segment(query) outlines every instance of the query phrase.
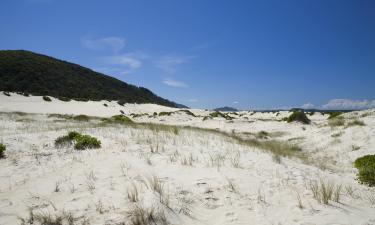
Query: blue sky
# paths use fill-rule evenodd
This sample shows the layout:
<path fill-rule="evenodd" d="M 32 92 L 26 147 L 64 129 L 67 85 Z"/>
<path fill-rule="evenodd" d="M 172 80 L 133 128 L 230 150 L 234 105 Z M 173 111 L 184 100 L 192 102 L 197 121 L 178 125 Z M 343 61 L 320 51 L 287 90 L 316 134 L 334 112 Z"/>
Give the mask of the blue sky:
<path fill-rule="evenodd" d="M 162 0 L 158 1 L 132 0 L 1 0 L 0 5 L 0 49 L 26 49 L 76 63 L 136 85 L 146 87 L 161 96 L 192 107 L 209 108 L 227 105 L 242 109 L 261 108 L 297 107 L 301 106 L 321 108 L 362 108 L 375 107 L 375 0 L 261 0 L 257 1 L 247 0 L 184 0 Z"/>

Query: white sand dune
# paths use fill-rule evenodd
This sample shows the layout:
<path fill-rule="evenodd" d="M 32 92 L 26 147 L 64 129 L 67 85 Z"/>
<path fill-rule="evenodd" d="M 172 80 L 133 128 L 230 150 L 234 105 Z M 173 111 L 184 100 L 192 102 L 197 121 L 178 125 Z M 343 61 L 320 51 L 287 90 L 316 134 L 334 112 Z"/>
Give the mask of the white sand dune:
<path fill-rule="evenodd" d="M 177 109 L 150 104 L 128 104 L 121 106 L 114 102 L 103 101 L 97 102 L 65 102 L 52 98 L 52 102 L 46 102 L 39 96 L 26 97 L 12 93 L 11 98 L 0 93 L 0 142 L 7 146 L 6 158 L 0 160 L 0 224 L 30 224 L 30 211 L 34 213 L 34 224 L 38 224 L 39 217 L 63 217 L 63 224 L 68 224 L 69 217 L 72 224 L 135 224 L 131 221 L 141 212 L 152 216 L 148 224 L 200 224 L 204 225 L 235 224 L 285 225 L 342 224 L 368 225 L 375 224 L 375 189 L 357 183 L 356 176 L 357 171 L 352 164 L 356 158 L 368 154 L 375 154 L 375 110 L 348 113 L 344 115 L 346 121 L 361 120 L 365 126 L 348 126 L 330 127 L 326 116 L 316 112 L 311 118 L 312 124 L 287 123 L 280 120 L 290 112 L 266 113 L 240 112 L 230 115 L 235 119 L 213 118 L 203 119 L 212 112 L 198 109 L 191 109 L 193 116 Z M 104 125 L 96 117 L 87 122 L 55 117 L 48 114 L 65 114 L 107 117 L 120 114 L 120 110 L 137 122 L 144 122 L 214 129 L 245 138 L 261 138 L 299 145 L 308 157 L 280 157 L 267 150 L 239 142 L 229 135 L 195 129 L 153 129 L 116 124 Z M 97 137 L 103 143 L 100 149 L 77 151 L 73 147 L 55 148 L 54 140 L 72 130 Z M 320 181 L 332 184 L 340 197 L 338 203 L 333 199 L 327 204 L 320 203 L 314 197 L 310 185 Z M 165 116 L 153 116 L 154 112 L 176 112 Z M 259 136 L 261 131 L 267 132 L 265 136 Z M 146 114 L 138 116 L 132 114 Z"/>

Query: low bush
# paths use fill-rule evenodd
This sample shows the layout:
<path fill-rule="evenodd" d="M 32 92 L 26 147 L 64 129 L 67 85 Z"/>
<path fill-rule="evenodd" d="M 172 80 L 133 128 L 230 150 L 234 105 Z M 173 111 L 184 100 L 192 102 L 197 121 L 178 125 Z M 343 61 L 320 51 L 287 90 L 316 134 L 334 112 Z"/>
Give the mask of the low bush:
<path fill-rule="evenodd" d="M 74 144 L 74 148 L 77 150 L 92 149 L 101 147 L 101 142 L 96 138 L 89 135 L 83 135 L 77 132 L 73 131 L 71 131 L 67 135 L 59 137 L 55 140 L 55 146 L 58 147 L 70 146 Z"/>
<path fill-rule="evenodd" d="M 157 115 L 162 116 L 169 116 L 173 113 L 171 112 L 161 112 Z"/>
<path fill-rule="evenodd" d="M 365 126 L 365 123 L 363 121 L 355 119 L 355 120 L 352 121 L 347 124 L 348 128 L 350 126 Z"/>
<path fill-rule="evenodd" d="M 43 96 L 43 100 L 49 102 L 51 102 L 52 101 L 50 97 L 46 96 Z"/>
<path fill-rule="evenodd" d="M 4 95 L 9 97 L 10 96 L 11 96 L 9 92 L 5 92 L 5 90 L 3 93 Z"/>
<path fill-rule="evenodd" d="M 287 121 L 288 123 L 296 121 L 296 122 L 300 122 L 304 124 L 310 124 L 311 122 L 303 111 L 293 111 L 293 112 L 287 119 Z"/>
<path fill-rule="evenodd" d="M 328 125 L 332 127 L 343 126 L 345 125 L 345 119 L 341 116 L 337 116 L 339 117 L 335 117 L 331 119 L 329 119 L 328 124 Z"/>
<path fill-rule="evenodd" d="M 104 102 L 103 106 L 107 107 L 109 106 L 105 103 Z"/>
<path fill-rule="evenodd" d="M 122 114 L 125 114 L 123 110 L 120 110 L 121 115 Z"/>
<path fill-rule="evenodd" d="M 90 117 L 86 115 L 76 115 L 78 116 L 73 116 L 73 119 L 79 121 L 89 121 L 90 119 Z"/>
<path fill-rule="evenodd" d="M 183 112 L 187 114 L 188 115 L 195 117 L 197 116 L 189 110 L 179 110 L 179 112 Z"/>
<path fill-rule="evenodd" d="M 76 142 L 74 146 L 75 149 L 80 150 L 90 149 L 99 148 L 101 147 L 101 142 L 96 138 L 89 135 L 79 135 L 75 138 Z"/>
<path fill-rule="evenodd" d="M 59 97 L 58 99 L 61 101 L 67 102 L 71 101 L 71 99 L 66 97 Z"/>
<path fill-rule="evenodd" d="M 114 115 L 116 116 L 112 116 L 111 119 L 112 121 L 117 123 L 128 124 L 133 123 L 133 121 L 131 119 L 124 115 Z"/>
<path fill-rule="evenodd" d="M 329 115 L 328 119 L 332 119 L 339 116 L 343 114 L 343 112 L 330 112 L 328 113 Z"/>
<path fill-rule="evenodd" d="M 6 158 L 5 157 L 6 146 L 4 144 L 0 143 L 0 159 L 2 158 Z"/>
<path fill-rule="evenodd" d="M 358 158 L 355 160 L 354 165 L 358 170 L 359 171 L 358 175 L 358 179 L 360 183 L 365 184 L 369 186 L 375 186 L 375 155 L 365 155 L 365 156 Z"/>

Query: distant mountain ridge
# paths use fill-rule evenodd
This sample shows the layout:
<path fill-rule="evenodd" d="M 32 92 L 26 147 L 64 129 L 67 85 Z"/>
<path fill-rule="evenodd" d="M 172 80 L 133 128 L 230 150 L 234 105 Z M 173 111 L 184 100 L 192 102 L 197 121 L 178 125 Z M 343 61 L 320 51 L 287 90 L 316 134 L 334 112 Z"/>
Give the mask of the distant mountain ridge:
<path fill-rule="evenodd" d="M 0 52 L 0 91 L 20 92 L 24 92 L 35 95 L 47 95 L 55 97 L 77 98 L 81 98 L 93 100 L 120 100 L 127 103 L 152 103 L 171 107 L 182 108 L 188 108 L 185 106 L 160 97 L 144 87 L 138 87 L 119 80 L 115 78 L 96 72 L 82 66 L 33 52 L 22 50 L 4 50 Z"/>
<path fill-rule="evenodd" d="M 231 112 L 235 112 L 239 110 L 237 109 L 232 107 L 224 106 L 225 107 L 215 108 L 214 111 L 218 111 Z"/>

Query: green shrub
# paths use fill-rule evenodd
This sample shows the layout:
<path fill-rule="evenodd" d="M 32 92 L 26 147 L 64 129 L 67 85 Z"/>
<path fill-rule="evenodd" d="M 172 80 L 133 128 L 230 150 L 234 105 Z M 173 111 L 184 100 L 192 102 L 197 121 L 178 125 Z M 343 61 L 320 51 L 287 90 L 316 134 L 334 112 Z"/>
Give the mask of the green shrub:
<path fill-rule="evenodd" d="M 367 155 L 356 159 L 354 163 L 354 165 L 358 170 L 359 171 L 358 175 L 358 179 L 360 183 L 365 184 L 369 186 L 375 186 L 375 155 Z"/>
<path fill-rule="evenodd" d="M 108 107 L 108 105 L 106 103 L 102 104 L 106 107 Z"/>
<path fill-rule="evenodd" d="M 11 96 L 9 92 L 5 92 L 5 90 L 3 93 L 4 95 L 9 97 L 10 96 Z"/>
<path fill-rule="evenodd" d="M 76 115 L 78 116 L 74 116 L 73 119 L 79 121 L 89 121 L 90 119 L 90 117 L 86 115 Z"/>
<path fill-rule="evenodd" d="M 288 117 L 287 121 L 288 123 L 293 122 L 295 121 L 300 122 L 304 124 L 310 124 L 311 122 L 303 111 L 293 111 L 293 113 Z"/>
<path fill-rule="evenodd" d="M 339 116 L 343 114 L 343 112 L 330 112 L 328 113 L 329 115 L 328 119 L 332 119 Z"/>
<path fill-rule="evenodd" d="M 173 113 L 171 112 L 161 112 L 157 115 L 162 116 L 169 116 Z"/>
<path fill-rule="evenodd" d="M 357 120 L 354 120 L 348 123 L 347 125 L 348 127 L 351 126 L 365 126 L 365 123 L 363 121 L 359 120 L 355 119 Z"/>
<path fill-rule="evenodd" d="M 333 127 L 340 126 L 344 126 L 345 124 L 345 119 L 341 116 L 337 116 L 339 117 L 335 117 L 331 119 L 329 119 L 328 124 L 329 126 Z"/>
<path fill-rule="evenodd" d="M 195 117 L 197 116 L 189 110 L 179 110 L 179 112 L 183 112 L 187 114 L 188 115 Z"/>
<path fill-rule="evenodd" d="M 46 96 L 43 96 L 43 100 L 49 102 L 51 102 L 52 101 L 50 97 Z"/>
<path fill-rule="evenodd" d="M 67 135 L 59 137 L 55 140 L 55 147 L 59 148 L 68 146 L 72 145 L 72 143 L 73 139 L 72 139 Z"/>
<path fill-rule="evenodd" d="M 210 117 L 220 117 L 224 118 L 228 120 L 231 120 L 235 118 L 228 115 L 229 114 L 224 114 L 219 111 L 215 111 L 209 114 Z"/>
<path fill-rule="evenodd" d="M 120 110 L 121 115 L 122 114 L 125 114 L 123 110 Z"/>
<path fill-rule="evenodd" d="M 71 101 L 71 99 L 66 97 L 59 97 L 58 99 L 61 101 L 67 102 Z"/>
<path fill-rule="evenodd" d="M 205 121 L 211 118 L 210 116 L 204 116 L 202 120 L 203 121 Z"/>
<path fill-rule="evenodd" d="M 113 122 L 125 124 L 129 124 L 134 123 L 131 119 L 124 115 L 114 115 L 116 116 L 112 116 L 110 120 L 111 121 Z"/>
<path fill-rule="evenodd" d="M 101 142 L 97 139 L 96 138 L 89 135 L 83 135 L 75 131 L 71 131 L 67 135 L 59 137 L 55 140 L 55 146 L 58 147 L 71 146 L 74 142 L 74 148 L 78 150 L 91 149 L 96 148 L 100 148 L 101 146 Z"/>
<path fill-rule="evenodd" d="M 0 143 L 0 159 L 2 158 L 6 158 L 5 157 L 6 146 L 4 144 Z"/>
<path fill-rule="evenodd" d="M 25 97 L 29 97 L 31 95 L 29 93 L 25 92 L 24 92 L 21 94 Z"/>
<path fill-rule="evenodd" d="M 89 135 L 79 135 L 75 138 L 76 142 L 74 146 L 75 149 L 80 150 L 90 149 L 99 148 L 101 147 L 101 142 L 96 138 Z"/>

